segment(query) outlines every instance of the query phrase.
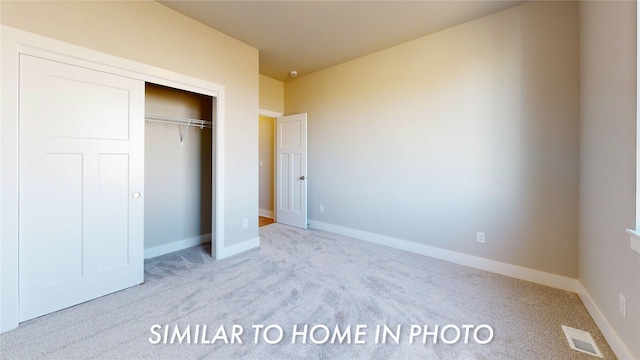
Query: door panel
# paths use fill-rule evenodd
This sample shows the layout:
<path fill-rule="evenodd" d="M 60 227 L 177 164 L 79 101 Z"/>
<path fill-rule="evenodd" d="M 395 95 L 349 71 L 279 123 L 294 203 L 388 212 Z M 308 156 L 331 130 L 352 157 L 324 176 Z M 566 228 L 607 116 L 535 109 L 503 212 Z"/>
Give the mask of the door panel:
<path fill-rule="evenodd" d="M 44 274 L 46 284 L 50 285 L 60 282 L 73 280 L 82 277 L 82 264 L 80 256 L 82 252 L 82 202 L 83 198 L 82 189 L 83 180 L 82 175 L 82 168 L 83 158 L 82 154 L 46 154 L 44 163 L 45 169 L 45 176 L 40 179 L 44 182 L 44 196 L 41 211 L 47 233 L 52 240 L 48 242 L 43 242 L 41 248 L 37 248 L 39 257 L 48 257 L 52 264 Z M 65 254 L 74 254 L 74 256 L 65 256 Z"/>
<path fill-rule="evenodd" d="M 98 228 L 101 235 L 101 240 L 95 242 L 95 253 L 100 255 L 98 260 L 99 266 L 98 271 L 105 271 L 120 266 L 126 266 L 129 260 L 128 255 L 129 242 L 128 231 L 128 217 L 129 180 L 128 176 L 129 158 L 128 154 L 101 154 L 99 160 L 100 165 L 99 192 L 99 221 Z"/>
<path fill-rule="evenodd" d="M 302 213 L 302 208 L 306 205 L 303 205 L 303 200 L 305 197 L 302 193 L 302 186 L 305 181 L 302 181 L 301 178 L 304 174 L 302 170 L 302 153 L 293 153 L 291 159 L 290 164 L 291 172 L 294 176 L 291 176 L 291 211 L 294 213 Z M 305 222 L 306 225 L 306 219 Z"/>
<path fill-rule="evenodd" d="M 143 282 L 143 217 L 144 205 L 142 197 L 135 199 L 130 194 L 144 191 L 144 85 L 141 81 L 21 54 L 20 59 L 20 118 L 19 267 L 20 322 L 89 300 Z"/>
<path fill-rule="evenodd" d="M 289 165 L 290 154 L 286 153 L 279 154 L 279 159 L 278 164 L 283 164 L 278 166 L 279 168 L 279 177 L 277 194 L 278 198 L 278 209 L 285 211 L 291 211 L 291 204 L 290 199 L 291 191 L 289 190 L 290 184 L 290 172 L 291 170 Z M 281 216 L 285 215 L 282 212 Z"/>
<path fill-rule="evenodd" d="M 276 187 L 276 222 L 307 229 L 307 182 L 306 178 L 307 144 L 307 113 L 276 118 L 276 166 L 277 170 Z"/>
<path fill-rule="evenodd" d="M 58 89 L 44 98 L 43 105 L 47 110 L 50 116 L 45 124 L 47 129 L 47 136 L 54 137 L 64 137 L 83 138 L 127 140 L 129 136 L 129 124 L 128 109 L 126 105 L 129 99 L 129 89 L 109 86 L 99 83 L 88 82 L 77 78 L 62 78 L 48 73 L 47 79 L 48 87 Z M 92 101 L 96 98 L 100 98 L 100 102 Z M 66 101 L 71 97 L 76 101 Z"/>

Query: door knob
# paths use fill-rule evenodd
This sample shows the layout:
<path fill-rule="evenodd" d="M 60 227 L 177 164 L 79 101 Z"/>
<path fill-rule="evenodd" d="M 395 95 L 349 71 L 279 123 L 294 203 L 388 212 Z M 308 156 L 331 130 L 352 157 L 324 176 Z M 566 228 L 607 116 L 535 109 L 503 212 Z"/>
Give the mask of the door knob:
<path fill-rule="evenodd" d="M 134 192 L 132 195 L 132 196 L 134 199 L 138 199 L 141 195 L 141 193 L 139 192 Z"/>
<path fill-rule="evenodd" d="M 305 176 L 304 175 L 300 177 L 300 180 L 305 180 Z"/>

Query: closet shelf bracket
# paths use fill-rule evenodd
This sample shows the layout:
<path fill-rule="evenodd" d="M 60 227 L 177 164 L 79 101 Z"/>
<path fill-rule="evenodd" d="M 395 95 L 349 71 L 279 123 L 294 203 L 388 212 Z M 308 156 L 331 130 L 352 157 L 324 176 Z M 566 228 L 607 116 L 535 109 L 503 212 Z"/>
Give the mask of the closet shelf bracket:
<path fill-rule="evenodd" d="M 178 125 L 180 133 L 180 140 L 181 146 L 187 133 L 187 131 L 189 126 L 196 126 L 201 128 L 199 129 L 209 128 L 213 128 L 213 122 L 208 120 L 186 118 L 169 116 L 164 115 L 154 114 L 145 113 L 145 120 L 149 122 L 154 122 L 174 124 Z M 181 128 L 182 125 L 185 128 Z"/>
<path fill-rule="evenodd" d="M 187 132 L 188 128 L 191 124 L 191 122 L 189 118 L 188 121 L 186 125 L 184 127 L 182 131 L 181 129 L 180 138 L 180 143 L 182 146 L 185 137 L 186 137 Z M 179 124 L 178 126 L 180 126 Z"/>

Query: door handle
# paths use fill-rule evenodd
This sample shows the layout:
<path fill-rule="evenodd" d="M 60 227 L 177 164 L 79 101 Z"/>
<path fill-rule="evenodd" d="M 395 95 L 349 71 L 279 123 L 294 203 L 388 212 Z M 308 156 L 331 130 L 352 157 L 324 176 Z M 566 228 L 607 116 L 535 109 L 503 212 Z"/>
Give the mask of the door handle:
<path fill-rule="evenodd" d="M 305 180 L 306 179 L 304 175 L 299 178 L 301 180 Z"/>
<path fill-rule="evenodd" d="M 140 198 L 141 194 L 140 192 L 134 192 L 132 195 L 133 198 L 136 199 Z"/>

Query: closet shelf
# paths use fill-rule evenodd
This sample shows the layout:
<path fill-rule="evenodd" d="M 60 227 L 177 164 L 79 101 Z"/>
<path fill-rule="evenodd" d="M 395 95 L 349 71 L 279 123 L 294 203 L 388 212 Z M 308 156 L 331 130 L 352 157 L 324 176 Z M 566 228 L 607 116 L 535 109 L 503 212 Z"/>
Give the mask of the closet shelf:
<path fill-rule="evenodd" d="M 187 133 L 188 126 L 193 126 L 200 127 L 200 129 L 209 128 L 213 128 L 213 123 L 210 121 L 199 119 L 194 119 L 168 116 L 164 115 L 154 114 L 145 113 L 145 120 L 155 122 L 174 124 L 178 125 L 180 136 L 180 144 L 182 145 Z M 184 126 L 184 128 L 180 128 L 180 126 Z"/>
<path fill-rule="evenodd" d="M 145 113 L 145 120 L 155 122 L 174 124 L 188 126 L 194 126 L 202 128 L 212 128 L 214 122 L 200 119 L 194 119 L 154 114 Z"/>

